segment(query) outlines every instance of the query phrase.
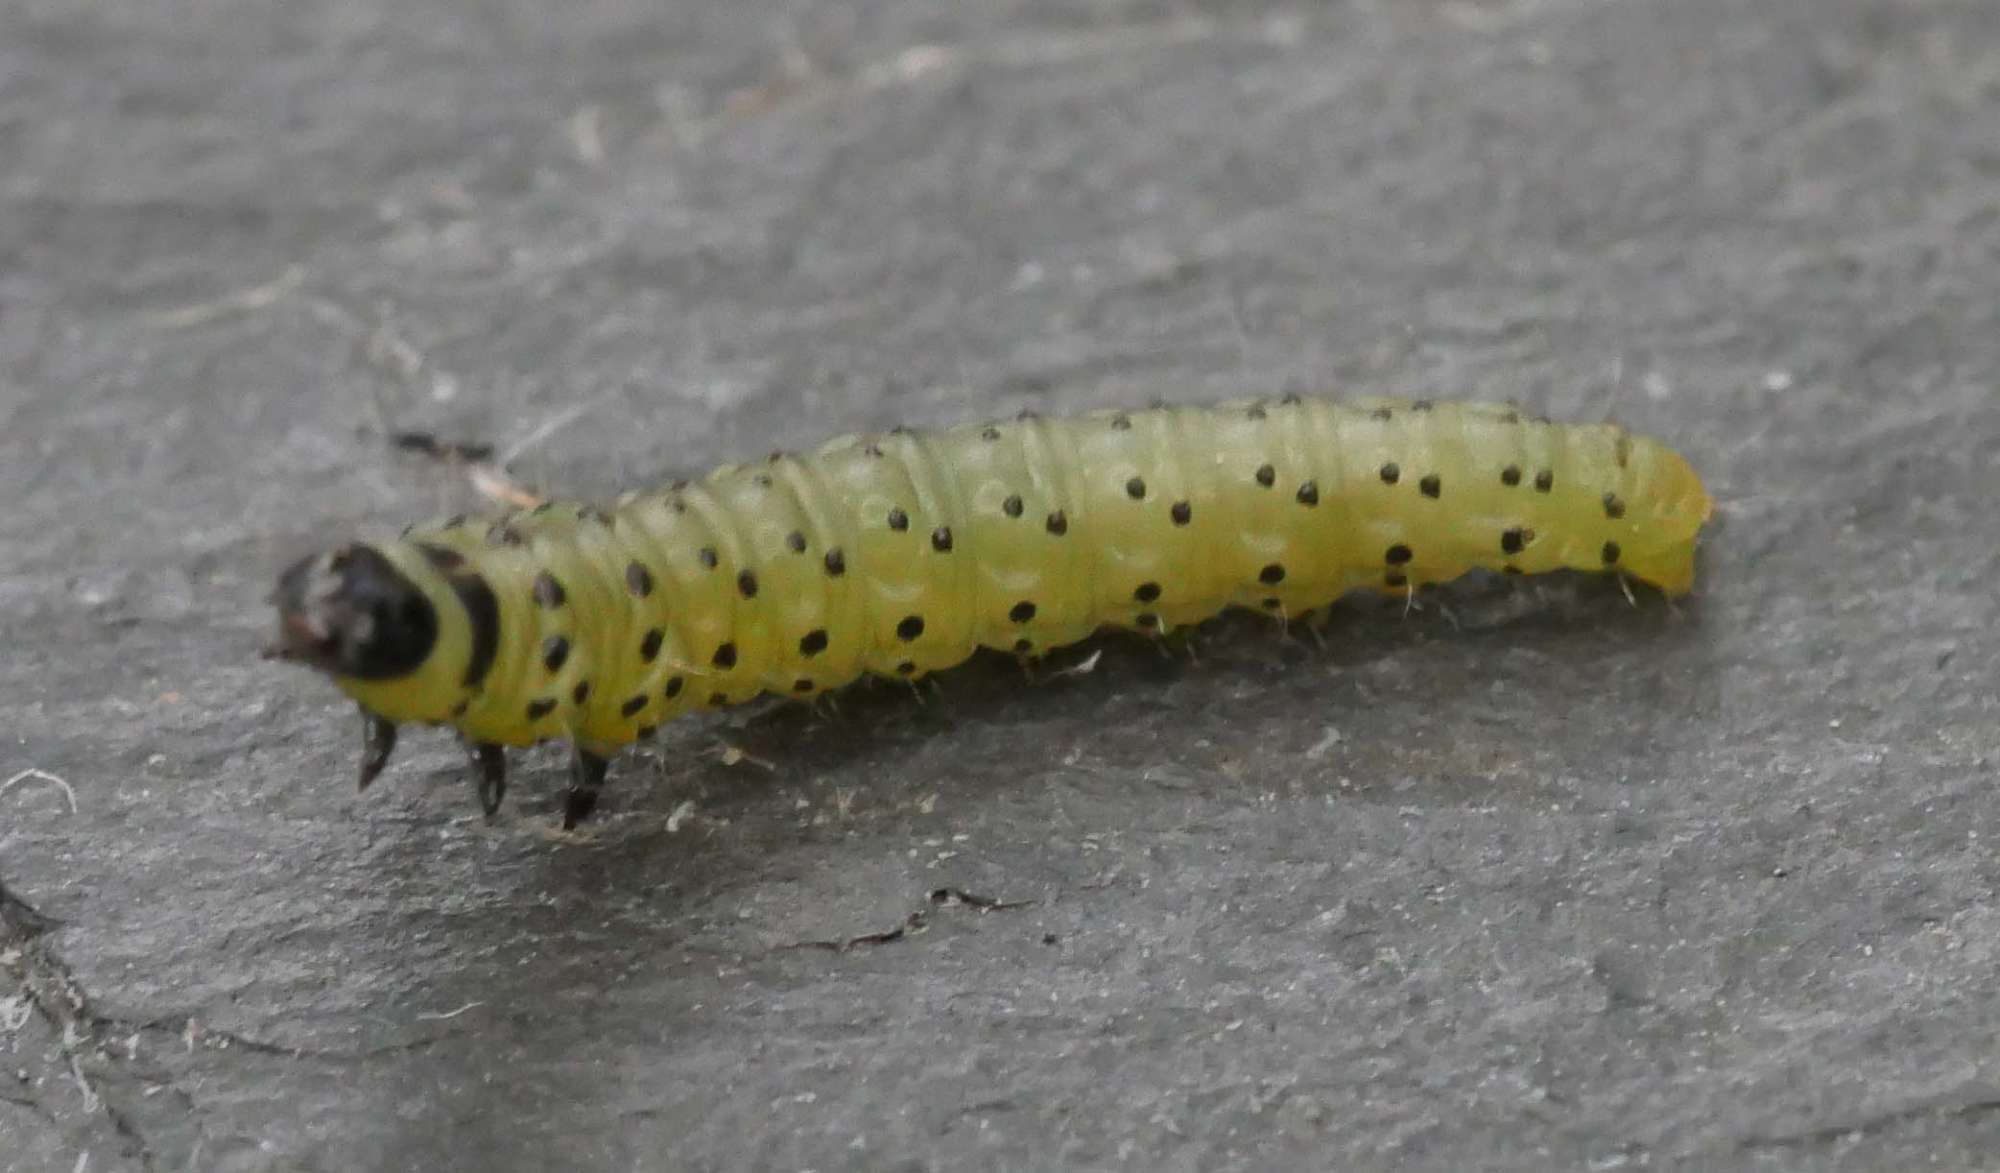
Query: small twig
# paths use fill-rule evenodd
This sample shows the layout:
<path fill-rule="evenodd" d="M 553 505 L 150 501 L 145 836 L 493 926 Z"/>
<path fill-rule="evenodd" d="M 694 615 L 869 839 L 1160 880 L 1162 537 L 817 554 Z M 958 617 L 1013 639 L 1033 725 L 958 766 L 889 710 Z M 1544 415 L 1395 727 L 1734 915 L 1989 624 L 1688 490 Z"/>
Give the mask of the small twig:
<path fill-rule="evenodd" d="M 487 499 L 516 508 L 531 509 L 543 504 L 544 498 L 515 483 L 493 462 L 494 446 L 489 443 L 440 440 L 434 433 L 423 431 L 398 431 L 390 436 L 391 443 L 399 449 L 414 452 L 449 465 L 463 467 L 475 490 Z"/>
<path fill-rule="evenodd" d="M 79 814 L 79 806 L 73 789 L 65 780 L 49 772 L 36 768 L 28 768 L 17 773 L 0 783 L 0 798 L 18 784 L 30 780 L 46 782 L 59 788 L 65 797 L 71 814 Z"/>
<path fill-rule="evenodd" d="M 419 1012 L 413 1016 L 418 1020 L 429 1021 L 442 1021 L 452 1019 L 475 1008 L 482 1006 L 484 1002 L 474 1001 L 448 1012 Z"/>
<path fill-rule="evenodd" d="M 509 466 L 529 450 L 575 422 L 624 389 L 615 384 L 602 391 L 553 415 L 503 451 L 496 462 L 501 467 Z"/>
<path fill-rule="evenodd" d="M 398 431 L 390 436 L 391 443 L 399 449 L 416 452 L 438 460 L 454 463 L 480 463 L 490 461 L 494 452 L 493 444 L 478 442 L 457 442 L 440 440 L 434 433 L 423 431 Z"/>
<path fill-rule="evenodd" d="M 520 509 L 532 509 L 544 503 L 545 498 L 520 486 L 507 477 L 494 466 L 482 463 L 470 465 L 468 469 L 468 477 L 476 491 L 488 498 Z"/>
<path fill-rule="evenodd" d="M 153 313 L 146 316 L 148 324 L 161 329 L 184 329 L 204 324 L 234 314 L 254 312 L 277 302 L 301 284 L 305 274 L 304 266 L 295 263 L 290 265 L 276 278 L 266 283 L 238 291 L 213 300 Z"/>

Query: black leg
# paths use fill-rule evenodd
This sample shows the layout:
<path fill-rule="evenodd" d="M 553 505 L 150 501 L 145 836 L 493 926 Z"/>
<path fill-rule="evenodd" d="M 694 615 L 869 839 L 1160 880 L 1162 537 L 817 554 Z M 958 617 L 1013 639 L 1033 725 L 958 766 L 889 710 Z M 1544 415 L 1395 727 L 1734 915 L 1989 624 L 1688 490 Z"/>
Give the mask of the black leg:
<path fill-rule="evenodd" d="M 489 820 L 498 812 L 506 790 L 506 761 L 504 748 L 497 743 L 467 742 L 467 749 L 473 769 L 473 783 L 477 799 Z"/>
<path fill-rule="evenodd" d="M 579 747 L 574 747 L 571 776 L 571 784 L 565 799 L 564 830 L 571 830 L 591 813 L 595 806 L 608 766 L 608 759 Z"/>
<path fill-rule="evenodd" d="M 358 791 L 365 791 L 381 773 L 393 753 L 397 740 L 397 725 L 363 709 L 364 731 L 364 749 L 359 771 Z"/>

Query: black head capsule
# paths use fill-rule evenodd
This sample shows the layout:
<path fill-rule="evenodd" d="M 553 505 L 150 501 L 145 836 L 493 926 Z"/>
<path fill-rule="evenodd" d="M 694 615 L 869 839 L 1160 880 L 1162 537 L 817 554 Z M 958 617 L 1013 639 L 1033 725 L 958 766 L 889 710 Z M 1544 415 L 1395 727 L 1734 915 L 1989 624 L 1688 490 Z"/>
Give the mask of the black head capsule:
<path fill-rule="evenodd" d="M 284 571 L 272 599 L 278 610 L 279 634 L 268 655 L 301 663 L 333 675 L 377 682 L 414 674 L 428 659 L 439 637 L 439 616 L 426 594 L 385 556 L 372 546 L 357 544 L 303 559 Z"/>

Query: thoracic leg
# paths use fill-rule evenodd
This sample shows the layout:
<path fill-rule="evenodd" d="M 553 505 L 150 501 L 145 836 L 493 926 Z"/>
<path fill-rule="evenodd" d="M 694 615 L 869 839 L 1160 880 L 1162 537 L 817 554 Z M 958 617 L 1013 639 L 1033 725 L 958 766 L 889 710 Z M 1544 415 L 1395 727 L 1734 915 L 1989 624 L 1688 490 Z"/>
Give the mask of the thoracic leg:
<path fill-rule="evenodd" d="M 473 783 L 477 798 L 486 816 L 491 819 L 499 809 L 506 790 L 506 762 L 504 748 L 499 744 L 487 742 L 467 743 L 467 749 L 473 769 Z"/>
<path fill-rule="evenodd" d="M 576 745 L 573 750 L 571 784 L 565 797 L 564 830 L 571 830 L 591 813 L 595 806 L 608 768 L 608 759 Z"/>
<path fill-rule="evenodd" d="M 364 725 L 364 751 L 359 770 L 358 790 L 365 791 L 384 769 L 394 750 L 397 740 L 397 725 L 366 710 L 362 710 Z"/>

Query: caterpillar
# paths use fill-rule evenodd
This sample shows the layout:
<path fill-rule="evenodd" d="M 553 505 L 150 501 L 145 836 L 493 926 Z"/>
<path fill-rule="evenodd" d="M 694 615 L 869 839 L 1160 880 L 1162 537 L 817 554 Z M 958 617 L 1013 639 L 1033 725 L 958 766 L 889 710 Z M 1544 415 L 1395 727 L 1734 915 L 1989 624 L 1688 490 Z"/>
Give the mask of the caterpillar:
<path fill-rule="evenodd" d="M 477 798 L 490 818 L 506 790 L 505 748 L 563 737 L 573 746 L 563 825 L 571 829 L 594 809 L 610 755 L 685 712 L 740 703 L 766 692 L 809 698 L 869 673 L 910 680 L 966 660 L 981 645 L 1033 657 L 1110 625 L 1159 635 L 1235 606 L 1295 615 L 1360 587 L 1399 593 L 1481 568 L 1521 574 L 1567 569 L 1620 573 L 1676 596 L 1692 589 L 1695 538 L 1713 508 L 1699 477 L 1674 450 L 1613 425 L 1562 425 L 1503 406 L 1373 398 L 1343 402 L 1288 396 L 1280 400 L 1097 413 L 1065 421 L 1022 416 L 943 431 L 840 436 L 807 456 L 784 453 L 620 499 L 613 508 L 554 502 L 477 521 L 461 516 L 410 529 L 398 541 L 345 544 L 290 565 L 277 583 L 278 639 L 268 653 L 325 672 L 363 711 L 362 790 L 383 771 L 405 722 L 451 726 L 468 746 Z"/>

